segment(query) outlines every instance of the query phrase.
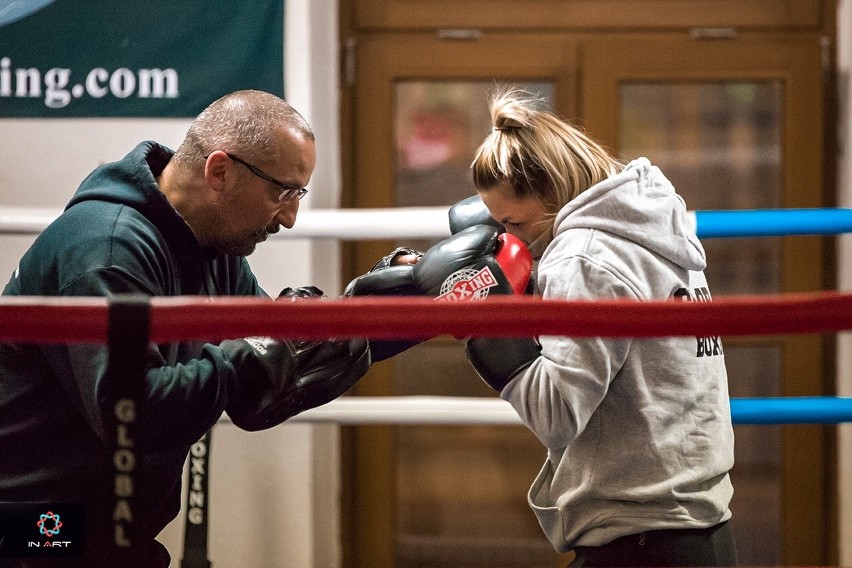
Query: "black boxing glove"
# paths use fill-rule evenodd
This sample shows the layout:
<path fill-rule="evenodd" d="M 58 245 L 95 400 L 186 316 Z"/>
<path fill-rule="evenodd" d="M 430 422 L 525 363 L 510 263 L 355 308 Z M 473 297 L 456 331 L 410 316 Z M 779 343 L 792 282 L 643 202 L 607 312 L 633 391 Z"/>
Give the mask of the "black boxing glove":
<path fill-rule="evenodd" d="M 369 270 L 372 272 L 381 268 L 387 268 L 393 265 L 393 261 L 400 256 L 406 256 L 410 255 L 418 258 L 422 257 L 423 253 L 417 250 L 406 247 L 398 247 L 382 258 Z"/>
<path fill-rule="evenodd" d="M 489 211 L 479 196 L 475 195 L 468 198 L 461 200 L 450 208 L 448 213 L 450 230 L 453 235 L 467 228 L 477 225 L 487 225 L 495 227 L 501 232 L 505 230 L 503 226 L 491 216 Z"/>
<path fill-rule="evenodd" d="M 495 390 L 501 391 L 515 375 L 530 365 L 540 354 L 540 346 L 535 339 L 527 338 L 483 337 L 485 338 L 469 338 L 466 342 L 466 353 L 469 361 L 482 379 Z M 455 234 L 469 227 L 477 225 L 487 225 L 496 227 L 501 231 L 505 230 L 503 226 L 491 216 L 489 211 L 479 196 L 475 195 L 459 202 L 450 208 L 448 214 L 451 233 Z M 530 286 L 525 292 L 531 293 Z"/>
<path fill-rule="evenodd" d="M 278 300 L 287 300 L 294 301 L 302 299 L 307 299 L 324 298 L 324 292 L 320 289 L 314 286 L 305 286 L 296 288 L 287 287 L 282 290 L 278 297 Z"/>
<path fill-rule="evenodd" d="M 235 389 L 225 409 L 233 423 L 244 430 L 255 431 L 271 428 L 301 412 L 327 403 L 343 394 L 357 382 L 369 369 L 370 359 L 367 340 L 362 338 L 343 340 L 282 340 L 265 337 L 251 337 L 221 342 L 220 348 L 235 370 Z"/>
<path fill-rule="evenodd" d="M 451 233 L 454 234 L 466 228 L 480 224 L 492 226 L 496 228 L 501 232 L 505 232 L 505 227 L 491 216 L 489 211 L 479 196 L 475 195 L 461 200 L 450 208 L 448 214 Z M 526 294 L 532 294 L 534 287 L 534 279 L 530 279 Z"/>
<path fill-rule="evenodd" d="M 416 264 L 410 265 L 391 266 L 372 271 L 351 281 L 344 292 L 345 296 L 392 295 L 422 295 L 445 301 L 460 301 L 483 299 L 490 293 L 521 293 L 525 288 L 529 279 L 532 262 L 529 250 L 514 236 L 498 231 L 494 226 L 478 225 L 464 230 L 435 245 L 425 252 Z M 423 340 L 400 341 L 383 340 L 370 342 L 373 363 L 398 354 Z"/>
<path fill-rule="evenodd" d="M 305 410 L 325 404 L 340 396 L 355 384 L 368 371 L 370 364 L 369 349 L 366 339 L 332 340 L 292 340 L 263 337 L 251 337 L 221 342 L 220 348 L 235 370 L 234 390 L 225 409 L 233 423 L 244 430 L 255 431 L 270 428 Z M 277 296 L 279 301 L 294 301 L 323 298 L 323 291 L 313 286 L 286 288 Z"/>
<path fill-rule="evenodd" d="M 541 352 L 541 347 L 534 338 L 480 337 L 474 337 L 466 340 L 466 352 L 468 360 L 481 378 L 491 387 L 499 392 L 510 382 L 513 377 L 531 365 Z"/>

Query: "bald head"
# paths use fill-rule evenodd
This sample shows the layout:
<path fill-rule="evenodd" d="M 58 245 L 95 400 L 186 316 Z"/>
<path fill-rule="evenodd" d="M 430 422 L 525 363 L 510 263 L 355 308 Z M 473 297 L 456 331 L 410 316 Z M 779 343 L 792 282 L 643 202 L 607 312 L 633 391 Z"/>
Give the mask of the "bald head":
<path fill-rule="evenodd" d="M 280 133 L 286 131 L 293 136 L 314 141 L 314 134 L 305 119 L 283 99 L 270 93 L 253 90 L 245 90 L 232 93 L 213 102 L 197 117 L 190 127 L 184 141 L 177 150 L 173 159 L 180 167 L 189 169 L 198 165 L 204 156 L 215 150 L 223 150 L 232 152 L 247 160 L 266 161 L 274 158 Z"/>
<path fill-rule="evenodd" d="M 316 152 L 314 135 L 304 118 L 280 97 L 263 91 L 245 90 L 235 92 L 213 102 L 193 121 L 183 142 L 157 178 L 160 190 L 191 229 L 200 244 L 213 247 L 228 254 L 243 255 L 250 254 L 258 243 L 281 227 L 292 228 L 300 205 L 298 199 L 281 199 L 282 191 L 303 188 L 308 184 L 316 163 Z"/>

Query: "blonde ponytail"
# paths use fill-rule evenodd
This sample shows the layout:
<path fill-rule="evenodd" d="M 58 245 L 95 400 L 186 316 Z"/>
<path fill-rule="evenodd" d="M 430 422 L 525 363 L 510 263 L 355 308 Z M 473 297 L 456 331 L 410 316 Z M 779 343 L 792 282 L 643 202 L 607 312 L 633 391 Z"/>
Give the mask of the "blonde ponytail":
<path fill-rule="evenodd" d="M 546 110 L 540 110 L 543 100 L 513 86 L 496 91 L 491 99 L 490 107 L 492 130 L 477 151 L 471 167 L 474 183 L 478 190 L 485 191 L 507 181 L 513 189 L 517 197 L 536 197 L 553 215 L 578 194 L 621 170 L 622 165 L 601 146 L 575 127 Z"/>

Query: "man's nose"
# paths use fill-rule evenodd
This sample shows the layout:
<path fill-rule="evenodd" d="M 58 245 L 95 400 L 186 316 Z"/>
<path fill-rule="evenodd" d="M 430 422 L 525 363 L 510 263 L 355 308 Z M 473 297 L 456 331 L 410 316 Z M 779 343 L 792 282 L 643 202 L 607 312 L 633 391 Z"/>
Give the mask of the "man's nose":
<path fill-rule="evenodd" d="M 292 199 L 283 203 L 274 220 L 284 227 L 290 229 L 294 226 L 298 211 L 300 201 L 297 199 Z"/>

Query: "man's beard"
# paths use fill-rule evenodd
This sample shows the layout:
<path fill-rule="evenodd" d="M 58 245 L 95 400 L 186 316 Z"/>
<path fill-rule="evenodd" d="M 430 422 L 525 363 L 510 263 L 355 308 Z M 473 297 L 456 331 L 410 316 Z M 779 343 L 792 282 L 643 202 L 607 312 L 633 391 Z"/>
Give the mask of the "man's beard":
<path fill-rule="evenodd" d="M 225 254 L 235 256 L 247 256 L 253 253 L 258 243 L 266 240 L 269 234 L 278 233 L 278 227 L 263 227 L 240 239 L 223 240 L 213 245 L 216 249 Z"/>

